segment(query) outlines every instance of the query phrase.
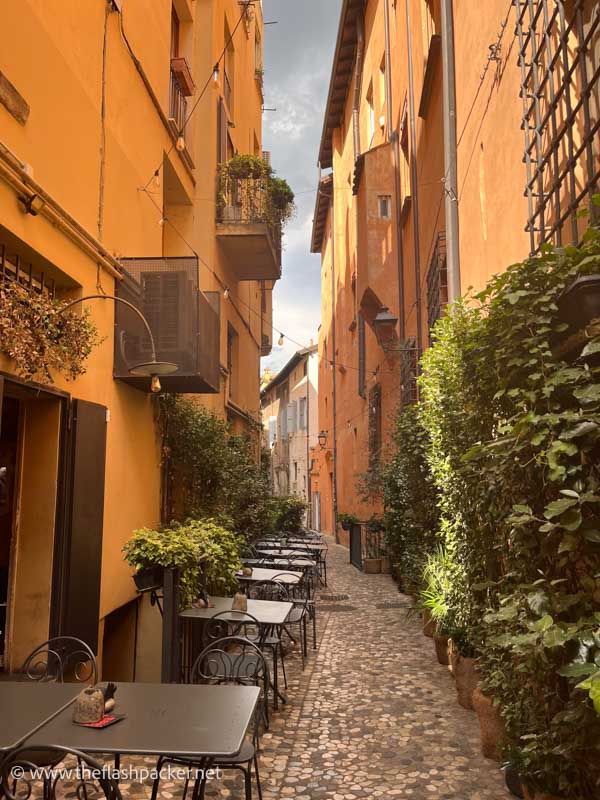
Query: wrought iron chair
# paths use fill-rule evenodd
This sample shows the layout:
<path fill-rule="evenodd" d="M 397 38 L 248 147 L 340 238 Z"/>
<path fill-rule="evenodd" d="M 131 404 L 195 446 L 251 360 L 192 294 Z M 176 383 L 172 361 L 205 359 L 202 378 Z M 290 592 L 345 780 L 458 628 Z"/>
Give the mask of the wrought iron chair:
<path fill-rule="evenodd" d="M 97 786 L 107 800 L 123 800 L 116 781 L 106 776 L 104 765 L 84 753 L 77 750 L 54 745 L 44 745 L 43 748 L 32 749 L 24 746 L 9 752 L 0 763 L 0 795 L 4 795 L 7 800 L 23 800 L 34 795 L 34 777 L 40 769 L 37 756 L 52 755 L 52 765 L 45 768 L 42 780 L 43 786 L 43 797 L 49 800 L 55 800 L 57 784 L 64 782 L 64 795 L 87 799 L 89 793 L 94 797 L 98 797 Z M 53 768 L 70 757 L 76 758 L 77 766 L 73 771 L 76 781 L 67 780 L 60 774 L 53 775 Z M 23 772 L 16 780 L 15 775 L 16 766 Z"/>
<path fill-rule="evenodd" d="M 217 684 L 254 685 L 262 688 L 262 702 L 255 715 L 252 736 L 252 741 L 245 741 L 239 753 L 229 758 L 218 759 L 210 763 L 211 768 L 240 770 L 243 774 L 245 782 L 245 799 L 252 800 L 252 768 L 254 768 L 259 799 L 262 800 L 257 754 L 260 730 L 259 717 L 267 713 L 267 694 L 270 683 L 268 663 L 260 649 L 246 638 L 238 636 L 228 636 L 211 642 L 198 656 L 191 670 L 191 683 Z M 184 765 L 190 768 L 206 768 L 207 761 L 198 762 L 182 758 L 159 757 L 156 767 L 158 777 L 165 763 Z M 206 777 L 196 779 L 192 798 L 205 799 Z M 153 783 L 151 800 L 156 800 L 158 791 L 159 777 Z M 183 796 L 184 800 L 187 792 L 188 780 L 185 781 Z"/>
<path fill-rule="evenodd" d="M 98 677 L 98 668 L 96 658 L 90 647 L 83 641 L 75 637 L 67 636 L 53 638 L 41 644 L 32 651 L 19 670 L 20 674 L 26 676 L 29 680 L 43 682 L 75 682 L 96 684 Z"/>

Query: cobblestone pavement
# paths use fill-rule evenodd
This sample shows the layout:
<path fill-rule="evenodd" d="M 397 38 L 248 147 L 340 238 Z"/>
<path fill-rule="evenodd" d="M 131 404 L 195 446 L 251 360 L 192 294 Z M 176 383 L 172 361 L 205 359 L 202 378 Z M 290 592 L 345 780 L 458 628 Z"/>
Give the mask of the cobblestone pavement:
<path fill-rule="evenodd" d="M 418 620 L 405 615 L 410 599 L 400 594 L 390 576 L 362 574 L 348 563 L 348 550 L 331 544 L 328 557 L 329 585 L 316 594 L 326 596 L 318 604 L 318 651 L 312 650 L 304 673 L 296 647 L 287 656 L 288 703 L 272 714 L 270 730 L 261 737 L 260 769 L 264 800 L 357 800 L 361 798 L 392 798 L 416 800 L 506 800 L 512 796 L 505 788 L 499 765 L 480 754 L 477 716 L 457 705 L 452 677 L 435 659 L 433 641 L 424 637 Z M 243 783 L 238 772 L 228 770 L 219 781 L 208 785 L 206 798 L 244 798 Z M 121 783 L 123 797 L 150 798 L 151 779 L 140 783 Z M 159 795 L 164 800 L 182 797 L 182 785 L 162 780 Z M 122 758 L 122 766 L 154 766 L 155 760 Z M 331 600 L 326 595 L 348 595 L 347 599 Z"/>

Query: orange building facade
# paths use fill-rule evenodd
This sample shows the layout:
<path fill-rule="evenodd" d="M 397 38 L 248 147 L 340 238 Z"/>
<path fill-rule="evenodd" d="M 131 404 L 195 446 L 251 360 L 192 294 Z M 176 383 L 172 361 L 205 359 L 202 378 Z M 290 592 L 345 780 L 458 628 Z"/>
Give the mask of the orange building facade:
<path fill-rule="evenodd" d="M 65 301 L 113 294 L 141 309 L 152 329 L 159 361 L 177 364 L 177 373 L 160 378 L 163 390 L 190 395 L 260 441 L 259 362 L 271 345 L 271 289 L 281 270 L 280 245 L 267 223 L 244 219 L 234 196 L 218 197 L 218 166 L 236 154 L 261 155 L 263 22 L 261 3 L 183 0 L 86 0 L 85 4 L 68 0 L 7 0 L 0 4 L 0 29 L 4 34 L 0 57 L 0 278 Z M 7 354 L 0 355 L 0 465 L 6 474 L 0 511 L 0 670 L 15 670 L 34 646 L 55 634 L 79 635 L 93 647 L 106 678 L 151 680 L 160 677 L 160 614 L 147 595 L 139 598 L 121 549 L 134 530 L 161 522 L 161 439 L 157 421 L 158 407 L 148 378 L 132 376 L 130 366 L 151 360 L 149 340 L 138 319 L 121 302 L 90 299 L 73 309 L 87 308 L 101 338 L 86 361 L 86 373 L 69 382 L 57 372 L 50 381 L 24 380 Z"/>
<path fill-rule="evenodd" d="M 577 218 L 577 209 L 587 208 L 596 213 L 591 199 L 600 181 L 600 23 L 597 2 L 545 0 L 486 3 L 485 11 L 467 0 L 343 0 L 319 155 L 321 173 L 313 225 L 312 251 L 322 253 L 322 311 L 319 344 L 319 428 L 327 434 L 326 448 L 315 448 L 312 491 L 320 491 L 322 528 L 347 542 L 347 534 L 335 523 L 339 513 L 353 514 L 363 521 L 382 511 L 376 469 L 389 448 L 393 417 L 400 405 L 417 401 L 418 357 L 429 344 L 429 332 L 449 301 L 483 286 L 489 278 L 548 242 L 560 244 L 578 240 L 586 222 Z"/>

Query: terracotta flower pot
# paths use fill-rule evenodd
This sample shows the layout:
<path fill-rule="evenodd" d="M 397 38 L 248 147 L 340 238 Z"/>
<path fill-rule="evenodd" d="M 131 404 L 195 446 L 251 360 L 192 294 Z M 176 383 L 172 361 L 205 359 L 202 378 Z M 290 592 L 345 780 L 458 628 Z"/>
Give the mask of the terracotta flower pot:
<path fill-rule="evenodd" d="M 435 634 L 436 626 L 435 620 L 432 618 L 431 613 L 428 609 L 424 609 L 422 613 L 423 627 L 423 631 L 424 635 L 430 638 L 433 638 Z"/>
<path fill-rule="evenodd" d="M 476 671 L 476 660 L 473 658 L 466 658 L 457 653 L 454 658 L 453 673 L 456 681 L 457 699 L 459 704 L 463 707 L 469 710 L 474 710 L 473 699 L 473 694 L 478 682 L 478 677 Z"/>
<path fill-rule="evenodd" d="M 557 796 L 531 789 L 530 789 L 524 785 L 524 796 L 525 800 L 562 800 L 558 797 Z"/>
<path fill-rule="evenodd" d="M 487 758 L 501 762 L 501 755 L 502 747 L 506 739 L 506 734 L 504 722 L 501 716 L 499 707 L 493 703 L 492 699 L 484 694 L 478 686 L 473 691 L 472 698 L 473 706 L 478 715 L 481 737 L 481 746 L 482 754 Z"/>
<path fill-rule="evenodd" d="M 448 641 L 448 637 L 434 633 L 434 641 L 437 659 L 439 664 L 449 666 Z"/>

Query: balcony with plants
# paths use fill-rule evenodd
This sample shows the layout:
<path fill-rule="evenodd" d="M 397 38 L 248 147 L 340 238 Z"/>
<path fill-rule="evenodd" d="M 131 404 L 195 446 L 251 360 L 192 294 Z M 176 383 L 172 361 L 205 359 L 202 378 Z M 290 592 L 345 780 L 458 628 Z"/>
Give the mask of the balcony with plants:
<path fill-rule="evenodd" d="M 217 236 L 222 248 L 240 280 L 278 280 L 281 275 L 282 234 L 285 223 L 290 219 L 294 211 L 294 194 L 286 181 L 278 177 L 268 163 L 259 157 L 250 155 L 237 155 L 220 165 L 217 183 Z"/>

